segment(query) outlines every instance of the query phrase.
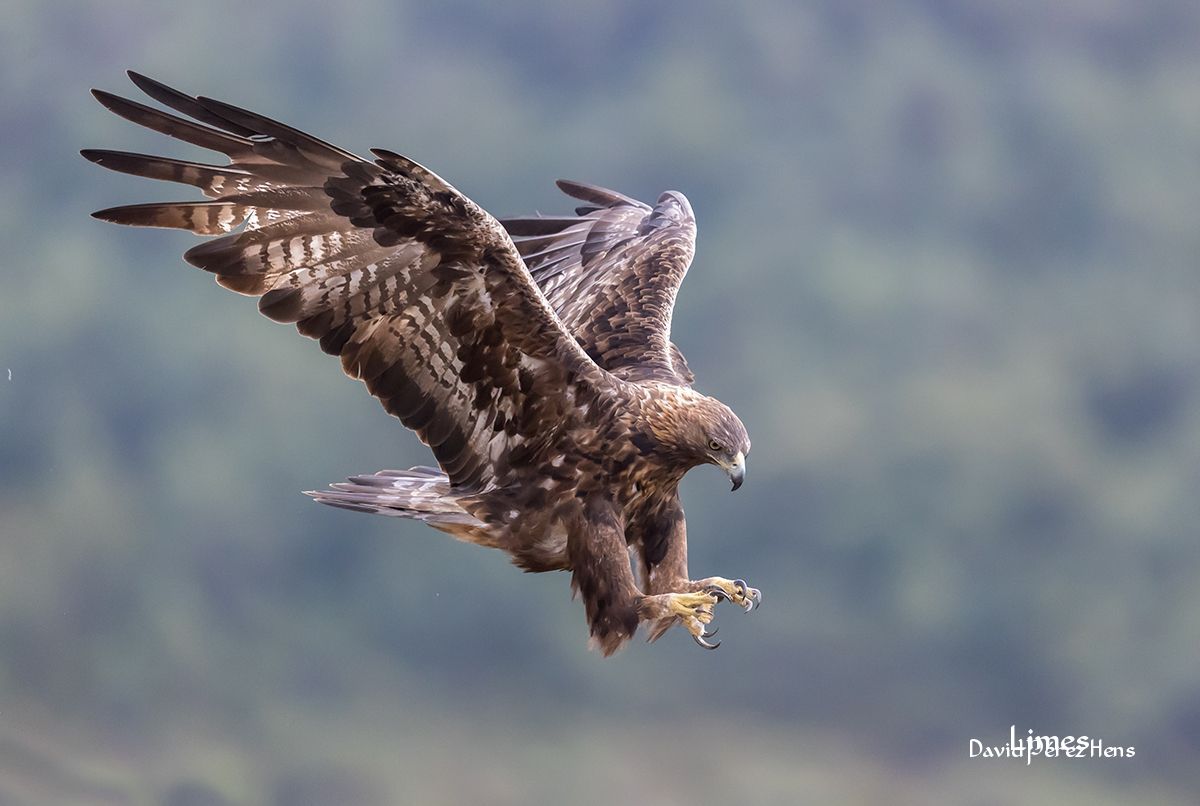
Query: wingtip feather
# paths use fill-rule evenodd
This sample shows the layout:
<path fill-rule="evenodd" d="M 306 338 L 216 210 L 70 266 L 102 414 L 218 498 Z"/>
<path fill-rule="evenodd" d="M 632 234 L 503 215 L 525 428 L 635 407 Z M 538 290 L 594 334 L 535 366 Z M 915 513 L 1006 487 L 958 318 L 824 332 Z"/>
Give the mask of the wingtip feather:
<path fill-rule="evenodd" d="M 113 112 L 113 106 L 120 103 L 124 100 L 113 93 L 100 89 L 94 88 L 90 90 L 91 95 L 102 105 Z"/>
<path fill-rule="evenodd" d="M 109 223 L 127 225 L 134 225 L 129 219 L 128 205 L 115 207 L 106 208 L 92 212 L 90 217 Z"/>
<path fill-rule="evenodd" d="M 570 197 L 605 207 L 611 207 L 621 205 L 626 205 L 648 207 L 635 199 L 613 190 L 577 181 L 559 178 L 554 182 L 561 191 Z"/>
<path fill-rule="evenodd" d="M 132 83 L 148 95 L 155 97 L 156 93 L 169 93 L 173 95 L 182 95 L 178 91 L 171 88 L 164 84 L 136 71 L 131 69 L 126 71 L 126 74 Z"/>

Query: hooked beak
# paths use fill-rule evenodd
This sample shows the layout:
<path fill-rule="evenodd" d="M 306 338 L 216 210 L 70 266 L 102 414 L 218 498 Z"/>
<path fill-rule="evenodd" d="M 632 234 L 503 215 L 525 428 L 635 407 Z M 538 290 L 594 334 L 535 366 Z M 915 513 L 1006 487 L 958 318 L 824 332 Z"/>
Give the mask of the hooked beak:
<path fill-rule="evenodd" d="M 732 491 L 738 490 L 744 481 L 746 469 L 745 466 L 745 457 L 743 453 L 739 451 L 730 464 L 724 466 L 732 485 Z"/>

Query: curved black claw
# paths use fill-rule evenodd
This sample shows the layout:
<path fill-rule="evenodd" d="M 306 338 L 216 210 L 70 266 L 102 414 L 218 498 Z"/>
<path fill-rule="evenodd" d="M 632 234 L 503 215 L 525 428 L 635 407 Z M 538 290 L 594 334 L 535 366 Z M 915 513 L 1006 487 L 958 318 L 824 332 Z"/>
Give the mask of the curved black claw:
<path fill-rule="evenodd" d="M 722 588 L 716 585 L 710 585 L 705 590 L 705 592 L 716 597 L 718 602 L 728 600 L 728 595 Z"/>
<path fill-rule="evenodd" d="M 703 636 L 692 635 L 693 639 L 699 646 L 709 650 L 717 649 L 721 644 L 720 640 L 711 644 L 705 641 Z"/>
<path fill-rule="evenodd" d="M 705 627 L 705 631 L 702 635 L 703 638 L 711 638 L 715 636 L 719 632 L 719 627 L 714 626 L 711 631 L 708 631 L 707 627 Z"/>
<path fill-rule="evenodd" d="M 761 593 L 755 589 L 751 589 L 751 591 L 746 597 L 745 602 L 742 606 L 744 611 L 748 613 L 755 609 L 761 605 Z"/>
<path fill-rule="evenodd" d="M 757 589 L 749 587 L 745 580 L 741 579 L 736 579 L 731 582 L 739 598 L 742 600 L 740 605 L 745 612 L 750 612 L 755 609 L 761 604 L 762 598 L 761 592 Z"/>

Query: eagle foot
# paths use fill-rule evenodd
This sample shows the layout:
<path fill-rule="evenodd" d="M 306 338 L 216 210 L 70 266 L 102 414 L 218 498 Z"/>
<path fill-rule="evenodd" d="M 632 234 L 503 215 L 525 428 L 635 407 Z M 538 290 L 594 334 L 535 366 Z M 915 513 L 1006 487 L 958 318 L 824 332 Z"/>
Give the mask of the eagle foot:
<path fill-rule="evenodd" d="M 649 620 L 669 620 L 661 623 L 671 624 L 676 619 L 682 623 L 697 644 L 707 649 L 716 649 L 721 642 L 710 643 L 706 640 L 717 634 L 717 629 L 708 630 L 707 626 L 714 617 L 713 607 L 719 599 L 717 595 L 706 591 L 659 594 L 645 597 L 641 610 L 643 618 Z"/>
<path fill-rule="evenodd" d="M 730 580 L 719 577 L 711 577 L 698 583 L 706 593 L 715 596 L 719 600 L 727 600 L 743 608 L 744 612 L 749 612 L 761 605 L 762 599 L 762 594 L 760 590 L 748 586 L 744 580 L 740 579 Z"/>

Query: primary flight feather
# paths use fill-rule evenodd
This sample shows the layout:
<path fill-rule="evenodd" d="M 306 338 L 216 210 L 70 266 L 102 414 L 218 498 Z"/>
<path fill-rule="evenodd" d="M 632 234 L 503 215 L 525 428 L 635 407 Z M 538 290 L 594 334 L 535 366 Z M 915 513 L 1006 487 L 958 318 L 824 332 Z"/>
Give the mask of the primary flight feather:
<path fill-rule="evenodd" d="M 150 203 L 105 209 L 93 215 L 113 223 L 183 229 L 213 238 L 185 252 L 185 261 L 212 273 L 223 287 L 259 298 L 260 312 L 313 338 L 431 449 L 439 467 L 361 475 L 309 494 L 322 504 L 417 519 L 463 540 L 504 550 L 526 571 L 568 570 L 585 606 L 592 640 L 608 656 L 646 623 L 651 640 L 681 623 L 699 644 L 708 648 L 714 604 L 725 599 L 752 610 L 762 595 L 742 581 L 713 576 L 693 581 L 687 572 L 685 523 L 677 486 L 688 469 L 707 462 L 726 469 L 735 490 L 742 484 L 750 443 L 742 423 L 727 406 L 692 389 L 693 375 L 670 337 L 671 309 L 694 252 L 695 220 L 685 196 L 669 190 L 652 207 L 611 190 L 560 180 L 560 189 L 583 203 L 572 216 L 496 219 L 431 171 L 397 153 L 375 149 L 372 162 L 261 115 L 205 97 L 192 97 L 132 71 L 129 78 L 151 98 L 187 118 L 97 90 L 94 97 L 117 115 L 166 135 L 227 155 L 229 165 L 213 165 L 117 151 L 85 150 L 82 156 L 111 170 L 196 186 L 209 201 Z M 631 568 L 629 547 L 633 547 L 641 584 Z"/>

